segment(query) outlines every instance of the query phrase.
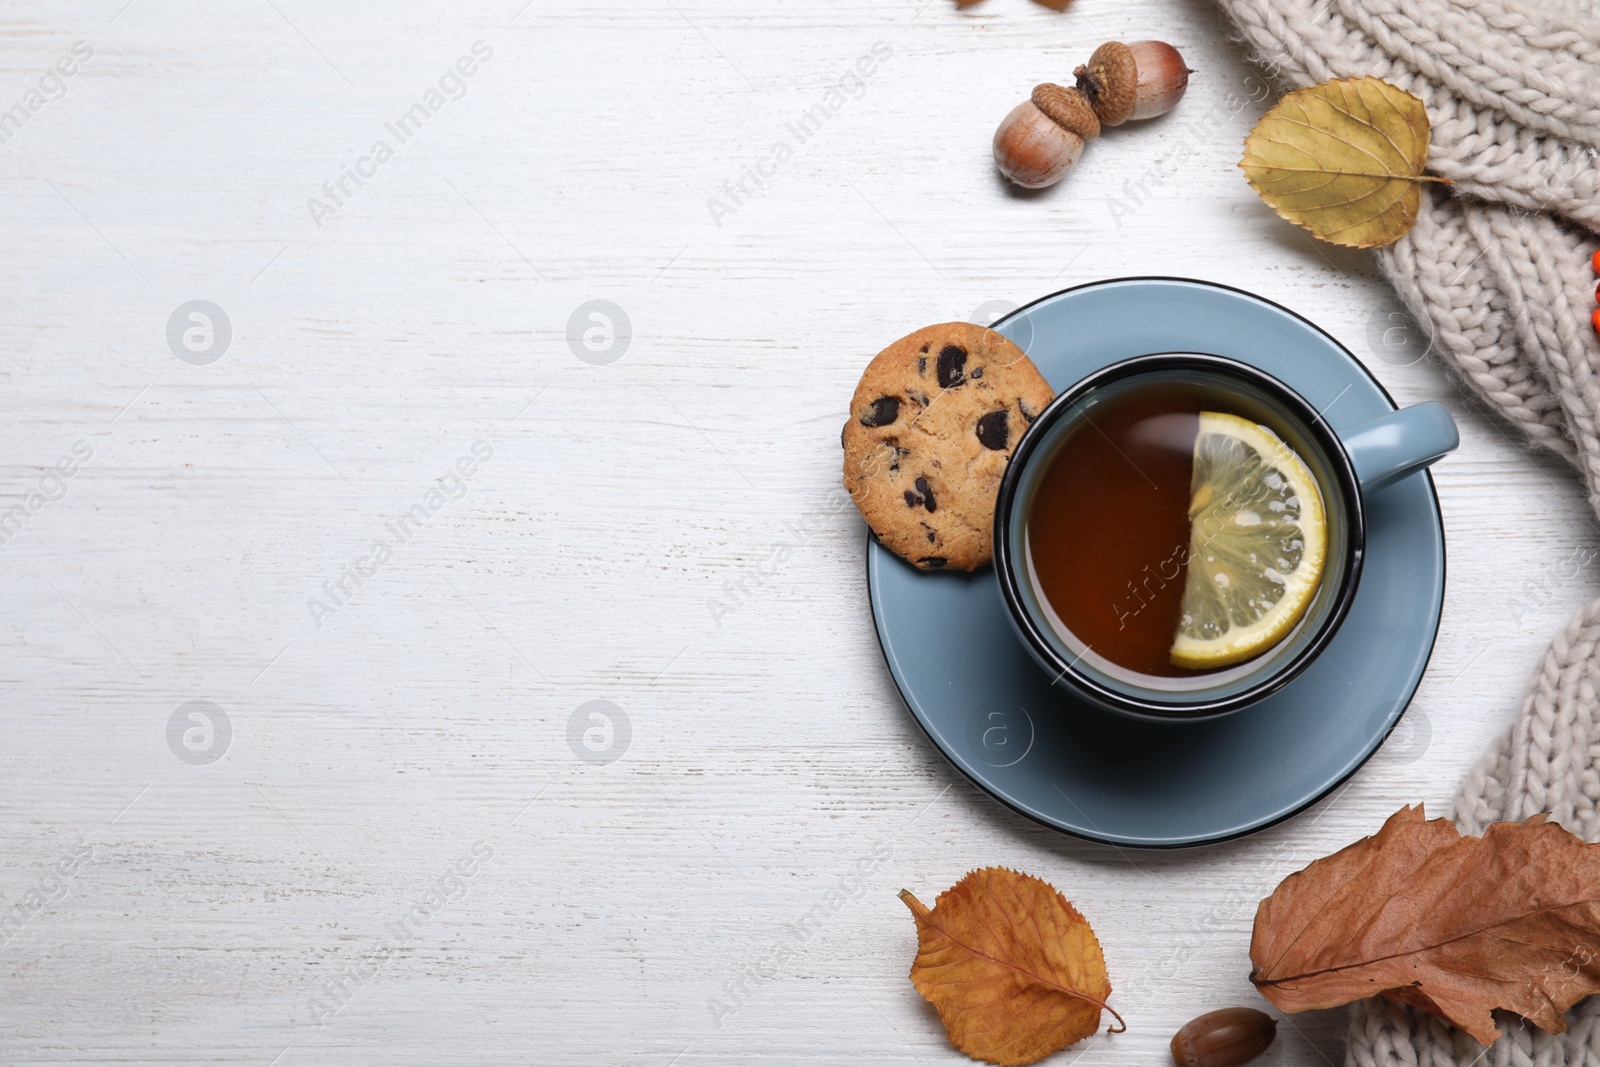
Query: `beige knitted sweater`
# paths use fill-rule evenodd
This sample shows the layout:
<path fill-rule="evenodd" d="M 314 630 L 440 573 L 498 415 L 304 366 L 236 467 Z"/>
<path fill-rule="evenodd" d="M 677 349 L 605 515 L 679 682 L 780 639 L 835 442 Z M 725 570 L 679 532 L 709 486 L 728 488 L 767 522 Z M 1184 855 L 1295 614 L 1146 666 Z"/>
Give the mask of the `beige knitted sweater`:
<path fill-rule="evenodd" d="M 1410 234 L 1378 253 L 1379 262 L 1413 315 L 1432 333 L 1434 353 L 1491 411 L 1576 467 L 1596 511 L 1600 513 L 1600 344 L 1588 318 L 1596 305 L 1590 256 L 1600 244 L 1600 0 L 1218 0 L 1261 63 L 1292 87 L 1361 74 L 1381 77 L 1423 99 L 1433 127 L 1429 172 L 1455 180 L 1452 188 L 1425 186 L 1421 214 Z M 1589 841 L 1600 841 L 1600 601 L 1574 616 L 1547 651 L 1511 727 L 1482 759 L 1459 790 L 1452 817 L 1465 832 L 1543 811 Z M 1432 1017 L 1378 999 L 1353 1006 L 1348 1034 L 1348 1067 L 1600 1067 L 1600 996 L 1568 1012 L 1569 1032 L 1548 1036 L 1511 1015 L 1500 1019 L 1505 1035 L 1489 1050 Z"/>

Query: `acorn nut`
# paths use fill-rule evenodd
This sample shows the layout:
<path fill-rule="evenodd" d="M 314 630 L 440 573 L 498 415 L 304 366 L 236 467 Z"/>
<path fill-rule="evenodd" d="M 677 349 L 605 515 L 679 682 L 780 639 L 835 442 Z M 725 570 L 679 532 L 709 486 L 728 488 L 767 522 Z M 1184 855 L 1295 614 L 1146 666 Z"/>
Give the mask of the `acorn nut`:
<path fill-rule="evenodd" d="M 1014 108 L 1001 123 L 993 139 L 993 154 L 999 170 L 1009 181 L 1034 190 L 1056 184 L 1079 158 L 1087 141 L 1097 138 L 1103 126 L 1115 126 L 1132 119 L 1150 118 L 1168 112 L 1184 94 L 1190 72 L 1175 47 L 1155 40 L 1130 43 L 1109 42 L 1096 49 L 1088 64 L 1076 68 L 1077 85 L 1069 88 L 1045 82 L 1034 89 L 1030 100 Z"/>
<path fill-rule="evenodd" d="M 1249 1008 L 1233 1007 L 1205 1013 L 1186 1023 L 1171 1039 L 1171 1054 L 1177 1067 L 1239 1067 L 1258 1056 L 1267 1049 L 1275 1038 L 1276 1020 L 1262 1011 Z"/>
<path fill-rule="evenodd" d="M 1147 40 L 1129 43 L 1108 42 L 1095 50 L 1088 63 L 1075 69 L 1076 87 L 1090 102 L 1102 125 L 1115 126 L 1127 121 L 1156 117 L 1172 109 L 1185 92 L 1190 71 L 1175 47 L 1160 41 Z"/>
<path fill-rule="evenodd" d="M 1043 188 L 1058 182 L 1081 154 L 1085 143 L 1099 135 L 1100 124 L 1087 100 L 1075 89 L 1046 83 L 1035 87 L 1031 99 L 1015 107 L 1001 123 L 994 136 L 993 151 L 997 167 L 1008 180 L 1029 189 Z"/>

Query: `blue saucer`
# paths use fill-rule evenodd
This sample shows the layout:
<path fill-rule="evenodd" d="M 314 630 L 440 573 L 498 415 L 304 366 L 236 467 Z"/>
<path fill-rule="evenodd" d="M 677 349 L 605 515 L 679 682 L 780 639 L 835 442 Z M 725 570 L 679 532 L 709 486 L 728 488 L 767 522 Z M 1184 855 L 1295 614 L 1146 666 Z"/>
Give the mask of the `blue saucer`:
<path fill-rule="evenodd" d="M 1249 834 L 1295 814 L 1333 790 L 1369 757 L 1398 722 L 1422 678 L 1438 630 L 1446 571 L 1442 522 L 1431 477 L 1423 472 L 1382 491 L 1369 500 L 1368 554 L 1357 597 L 1338 635 L 1319 659 L 1283 691 L 1234 715 L 1195 723 L 1141 723 L 1103 711 L 1050 684 L 1011 630 L 992 567 L 970 575 L 921 573 L 868 537 L 868 590 L 883 654 L 905 702 L 931 739 L 960 770 L 1004 804 L 1042 823 L 1084 838 L 1138 847 L 1185 847 Z M 1023 347 L 1058 392 L 1094 370 L 1128 357 L 1151 352 L 1188 351 L 1228 355 L 1276 375 L 1317 407 L 1337 430 L 1396 409 L 1381 385 L 1333 338 L 1302 318 L 1262 298 L 1219 285 L 1182 279 L 1136 278 L 1096 283 L 1058 293 L 1019 310 L 994 327 Z"/>

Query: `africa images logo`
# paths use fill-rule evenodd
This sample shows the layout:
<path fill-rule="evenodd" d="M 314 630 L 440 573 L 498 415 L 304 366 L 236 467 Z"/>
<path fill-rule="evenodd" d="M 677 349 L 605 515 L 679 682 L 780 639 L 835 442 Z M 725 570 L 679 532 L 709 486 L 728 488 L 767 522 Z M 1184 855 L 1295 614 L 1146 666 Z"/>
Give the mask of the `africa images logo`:
<path fill-rule="evenodd" d="M 822 99 L 802 112 L 795 122 L 784 122 L 784 131 L 753 164 L 747 164 L 736 181 L 724 181 L 719 195 L 710 196 L 706 202 L 711 221 L 721 228 L 725 217 L 732 215 L 766 188 L 768 181 L 776 176 L 781 166 L 795 157 L 798 148 L 812 139 L 851 101 L 866 96 L 869 80 L 877 73 L 881 64 L 894 57 L 893 46 L 881 40 L 872 45 L 868 54 L 863 55 L 823 92 Z"/>
<path fill-rule="evenodd" d="M 480 438 L 402 513 L 384 522 L 384 533 L 388 536 L 374 536 L 362 554 L 345 564 L 335 576 L 324 580 L 321 597 L 314 595 L 307 598 L 307 607 L 313 624 L 319 629 L 351 600 L 366 582 L 375 577 L 394 555 L 450 503 L 467 495 L 470 480 L 494 454 L 493 443 Z"/>
<path fill-rule="evenodd" d="M 471 55 L 463 55 L 437 79 L 437 87 L 429 87 L 420 98 L 392 121 L 384 124 L 385 131 L 395 142 L 391 145 L 388 137 L 379 137 L 369 147 L 368 152 L 342 168 L 338 176 L 323 183 L 321 191 L 326 199 L 308 197 L 307 208 L 313 221 L 320 230 L 325 219 L 333 216 L 354 197 L 355 191 L 377 176 L 379 168 L 394 158 L 397 148 L 415 137 L 426 123 L 451 101 L 463 98 L 468 93 L 468 81 L 494 54 L 493 47 L 480 40 L 471 45 Z"/>
<path fill-rule="evenodd" d="M 6 144 L 19 133 L 33 115 L 44 109 L 47 104 L 64 98 L 69 90 L 67 81 L 79 72 L 81 64 L 86 63 L 94 56 L 93 47 L 81 39 L 72 45 L 69 52 L 59 57 L 51 68 L 47 69 L 38 77 L 35 88 L 28 89 L 19 100 L 7 107 L 0 107 L 0 145 Z"/>

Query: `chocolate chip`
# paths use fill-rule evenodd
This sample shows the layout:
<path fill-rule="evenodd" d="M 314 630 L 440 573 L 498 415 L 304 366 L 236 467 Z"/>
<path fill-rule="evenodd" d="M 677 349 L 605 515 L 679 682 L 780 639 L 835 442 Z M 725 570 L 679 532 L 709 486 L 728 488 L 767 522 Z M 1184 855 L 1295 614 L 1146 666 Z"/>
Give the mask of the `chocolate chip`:
<path fill-rule="evenodd" d="M 926 478 L 920 476 L 914 480 L 914 490 L 906 490 L 903 494 L 907 506 L 914 508 L 922 505 L 930 514 L 936 510 L 936 501 Z"/>
<path fill-rule="evenodd" d="M 925 354 L 928 353 L 930 345 L 925 343 L 920 349 L 920 352 Z"/>
<path fill-rule="evenodd" d="M 943 568 L 948 562 L 945 557 L 931 556 L 918 559 L 918 564 L 929 569 L 934 569 Z"/>
<path fill-rule="evenodd" d="M 1025 420 L 1031 424 L 1037 417 L 1037 413 L 1030 411 L 1028 405 L 1023 401 L 1019 399 L 1018 404 L 1019 409 Z"/>
<path fill-rule="evenodd" d="M 908 395 L 920 405 L 925 408 L 929 405 L 929 400 L 925 393 L 917 391 L 908 391 Z"/>
<path fill-rule="evenodd" d="M 925 356 L 919 356 L 917 363 L 917 372 L 919 376 L 925 376 L 926 370 L 926 363 L 927 361 Z M 922 351 L 926 352 L 926 345 Z"/>
<path fill-rule="evenodd" d="M 937 375 L 940 386 L 946 389 L 961 385 L 965 380 L 964 369 L 968 354 L 963 348 L 953 345 L 947 345 L 942 348 L 937 361 Z"/>
<path fill-rule="evenodd" d="M 971 376 L 974 380 L 983 378 L 983 368 L 979 367 L 972 372 Z"/>
<path fill-rule="evenodd" d="M 981 444 L 990 450 L 1003 451 L 1007 446 L 1009 438 L 1009 431 L 1006 411 L 1002 409 L 985 415 L 977 421 L 976 434 Z"/>
<path fill-rule="evenodd" d="M 870 410 L 861 416 L 860 421 L 862 425 L 869 427 L 875 427 L 887 425 L 895 422 L 898 417 L 900 404 L 900 398 L 893 396 L 882 396 L 873 401 Z"/>

